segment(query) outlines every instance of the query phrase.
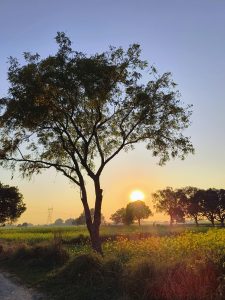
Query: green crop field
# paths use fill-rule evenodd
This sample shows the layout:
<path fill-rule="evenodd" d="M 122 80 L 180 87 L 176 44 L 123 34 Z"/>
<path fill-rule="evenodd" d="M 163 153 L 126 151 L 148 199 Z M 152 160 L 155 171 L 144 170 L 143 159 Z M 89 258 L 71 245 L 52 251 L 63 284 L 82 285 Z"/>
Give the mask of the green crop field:
<path fill-rule="evenodd" d="M 35 226 L 33 227 L 26 227 L 4 228 L 5 227 L 0 228 L 0 240 L 19 242 L 24 241 L 22 242 L 33 243 L 44 241 L 49 241 L 53 239 L 55 234 L 60 233 L 64 240 L 70 240 L 76 238 L 81 235 L 85 236 L 89 236 L 86 226 L 61 226 L 57 227 L 51 226 Z M 161 225 L 156 226 L 148 225 L 141 226 L 139 227 L 135 225 L 127 226 L 112 226 L 102 226 L 100 230 L 102 236 L 106 236 L 131 235 L 142 233 L 147 233 L 154 236 L 165 236 L 174 235 L 189 231 L 196 232 L 205 232 L 210 228 L 206 226 L 196 227 L 191 225 L 189 226 L 182 226 L 184 225 L 170 227 Z"/>

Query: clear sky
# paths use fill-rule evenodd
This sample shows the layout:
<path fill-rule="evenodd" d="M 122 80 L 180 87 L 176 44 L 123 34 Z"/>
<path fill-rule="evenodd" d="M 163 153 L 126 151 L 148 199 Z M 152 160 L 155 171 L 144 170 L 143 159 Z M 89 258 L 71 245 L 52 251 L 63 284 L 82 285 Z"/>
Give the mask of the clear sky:
<path fill-rule="evenodd" d="M 192 126 L 185 133 L 191 137 L 197 153 L 183 161 L 172 161 L 162 168 L 157 165 L 157 160 L 152 158 L 150 153 L 143 146 L 139 146 L 132 152 L 120 154 L 105 170 L 102 180 L 102 184 L 104 191 L 103 213 L 107 218 L 117 209 L 126 205 L 129 200 L 129 194 L 134 189 L 141 189 L 146 195 L 145 202 L 151 206 L 151 194 L 158 189 L 168 186 L 179 187 L 190 185 L 202 188 L 215 187 L 225 188 L 225 34 L 225 0 L 138 0 L 85 0 L 81 1 L 71 0 L 19 0 L 0 0 L 0 97 L 5 95 L 8 87 L 7 78 L 7 57 L 12 56 L 22 59 L 22 53 L 26 51 L 37 52 L 43 57 L 55 52 L 56 46 L 54 40 L 57 31 L 64 31 L 73 40 L 73 48 L 88 53 L 93 53 L 106 50 L 111 45 L 127 47 L 131 43 L 136 42 L 140 44 L 143 51 L 142 57 L 157 67 L 160 72 L 171 71 L 181 93 L 183 103 L 193 104 Z M 0 170 L 0 181 L 5 184 L 17 185 L 24 196 L 24 200 L 27 205 L 27 210 L 18 222 L 46 223 L 48 208 L 53 206 L 53 219 L 60 217 L 64 219 L 78 216 L 82 209 L 79 197 L 79 191 L 60 175 L 51 170 L 33 178 L 30 182 L 20 178 L 18 174 L 12 179 L 9 171 Z M 157 214 L 152 220 L 166 218 Z"/>

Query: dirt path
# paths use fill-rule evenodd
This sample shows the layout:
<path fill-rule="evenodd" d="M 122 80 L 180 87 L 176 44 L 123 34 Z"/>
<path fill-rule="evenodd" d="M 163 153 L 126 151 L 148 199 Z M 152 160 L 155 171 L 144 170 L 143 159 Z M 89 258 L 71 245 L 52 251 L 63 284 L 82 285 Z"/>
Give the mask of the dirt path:
<path fill-rule="evenodd" d="M 15 278 L 14 280 L 9 274 L 5 273 L 0 273 L 0 299 L 3 300 L 44 300 L 43 296 L 42 296 L 27 288 L 22 286 L 15 282 Z"/>

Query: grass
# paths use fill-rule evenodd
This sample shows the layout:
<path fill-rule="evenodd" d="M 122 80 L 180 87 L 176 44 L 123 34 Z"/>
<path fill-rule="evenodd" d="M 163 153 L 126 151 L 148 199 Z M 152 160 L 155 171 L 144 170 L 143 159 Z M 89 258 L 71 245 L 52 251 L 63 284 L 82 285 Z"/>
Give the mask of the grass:
<path fill-rule="evenodd" d="M 47 294 L 47 299 L 104 300 L 143 300 L 147 299 L 168 300 L 199 300 L 224 299 L 225 295 L 225 230 L 220 228 L 175 226 L 171 228 L 164 226 L 144 226 L 140 228 L 136 226 L 127 227 L 123 226 L 106 226 L 101 229 L 103 240 L 104 257 L 100 257 L 92 252 L 87 237 L 87 230 L 83 227 L 37 228 L 1 229 L 0 254 L 0 261 L 2 267 L 16 274 L 26 283 L 43 291 Z"/>

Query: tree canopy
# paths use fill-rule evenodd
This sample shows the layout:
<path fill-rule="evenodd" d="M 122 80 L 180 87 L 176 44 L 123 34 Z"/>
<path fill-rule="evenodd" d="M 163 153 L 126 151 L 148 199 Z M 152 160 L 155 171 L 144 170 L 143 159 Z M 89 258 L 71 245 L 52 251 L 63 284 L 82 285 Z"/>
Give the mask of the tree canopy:
<path fill-rule="evenodd" d="M 179 199 L 179 206 L 183 208 L 182 209 L 186 217 L 194 219 L 196 225 L 198 226 L 198 221 L 202 216 L 202 210 L 200 200 L 198 196 L 197 197 L 198 188 L 189 186 L 184 188 L 179 189 L 176 191 Z"/>
<path fill-rule="evenodd" d="M 122 150 L 133 149 L 136 143 L 143 142 L 153 155 L 159 157 L 159 163 L 163 164 L 171 158 L 178 157 L 184 159 L 187 154 L 193 151 L 193 147 L 188 137 L 183 135 L 183 130 L 189 126 L 191 112 L 189 106 L 185 107 L 181 102 L 179 94 L 169 72 L 160 75 L 154 66 L 149 66 L 147 62 L 141 59 L 141 50 L 139 44 L 133 44 L 126 50 L 120 47 L 110 47 L 108 51 L 88 56 L 81 52 L 72 50 L 70 40 L 65 34 L 59 32 L 56 37 L 58 48 L 57 54 L 41 59 L 38 54 L 24 53 L 25 65 L 20 65 L 17 59 L 11 57 L 8 73 L 9 87 L 8 95 L 1 99 L 0 134 L 0 160 L 2 166 L 15 170 L 17 163 L 23 176 L 31 176 L 35 173 L 39 173 L 44 169 L 53 167 L 80 188 L 87 226 L 90 233 L 93 248 L 97 251 L 101 252 L 99 233 L 99 228 L 101 221 L 102 190 L 100 182 L 100 175 L 107 164 Z M 84 176 L 88 175 L 93 182 L 95 193 L 95 210 L 94 221 L 91 217 Z M 146 83 L 141 79 L 144 73 L 147 79 Z"/>
<path fill-rule="evenodd" d="M 121 223 L 125 225 L 129 225 L 133 223 L 134 219 L 133 221 L 133 216 L 130 212 L 130 211 L 128 212 L 126 208 L 121 208 L 116 211 L 116 212 L 112 214 L 110 218 L 115 224 L 119 224 Z"/>
<path fill-rule="evenodd" d="M 133 220 L 137 220 L 140 227 L 140 220 L 143 219 L 147 219 L 148 217 L 153 215 L 153 214 L 148 206 L 146 205 L 144 201 L 138 200 L 137 201 L 131 202 L 127 205 L 126 210 L 128 215 L 131 215 Z"/>
<path fill-rule="evenodd" d="M 19 191 L 17 187 L 11 187 L 7 185 L 2 185 L 4 184 L 0 183 L 0 224 L 3 225 L 6 223 L 11 223 L 16 221 L 26 209 L 26 207 L 24 203 L 23 202 L 23 197 L 21 193 L 19 193 Z"/>
<path fill-rule="evenodd" d="M 185 214 L 180 200 L 181 198 L 181 194 L 179 190 L 173 190 L 173 188 L 169 187 L 165 188 L 167 189 L 160 190 L 153 194 L 153 200 L 155 203 L 155 207 L 157 212 L 163 212 L 169 215 L 170 217 L 170 225 L 172 225 L 175 221 L 178 222 L 184 222 L 184 218 Z"/>
<path fill-rule="evenodd" d="M 198 190 L 196 194 L 196 197 L 200 203 L 200 206 L 201 214 L 205 217 L 211 222 L 214 227 L 215 223 L 215 220 L 221 222 L 221 225 L 224 226 L 225 214 L 225 190 L 221 189 L 209 188 L 211 189 L 203 190 Z"/>
<path fill-rule="evenodd" d="M 148 217 L 153 215 L 150 209 L 145 203 L 144 201 L 138 200 L 127 204 L 126 208 L 122 208 L 117 210 L 116 212 L 111 215 L 110 219 L 116 224 L 117 224 L 121 223 L 125 225 L 129 225 L 133 223 L 136 219 L 138 221 L 139 227 L 140 225 L 140 220 L 148 218 Z"/>
<path fill-rule="evenodd" d="M 158 212 L 164 212 L 170 216 L 170 224 L 172 225 L 174 221 L 179 222 L 184 222 L 186 217 L 189 218 L 194 219 L 196 225 L 198 226 L 199 219 L 206 219 L 211 222 L 212 225 L 215 226 L 215 221 L 221 222 L 221 226 L 224 226 L 225 214 L 225 189 L 220 189 L 210 188 L 206 190 L 200 189 L 193 187 L 188 186 L 183 188 L 175 189 L 174 191 L 171 187 L 161 190 L 160 190 L 153 194 L 153 198 L 155 203 L 155 207 Z"/>
<path fill-rule="evenodd" d="M 59 218 L 55 220 L 54 225 L 59 226 L 65 225 L 64 224 L 64 220 L 60 218 Z"/>

